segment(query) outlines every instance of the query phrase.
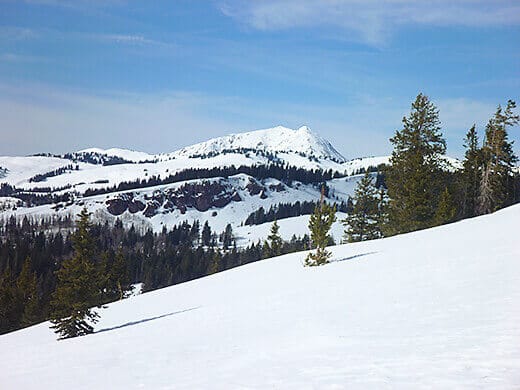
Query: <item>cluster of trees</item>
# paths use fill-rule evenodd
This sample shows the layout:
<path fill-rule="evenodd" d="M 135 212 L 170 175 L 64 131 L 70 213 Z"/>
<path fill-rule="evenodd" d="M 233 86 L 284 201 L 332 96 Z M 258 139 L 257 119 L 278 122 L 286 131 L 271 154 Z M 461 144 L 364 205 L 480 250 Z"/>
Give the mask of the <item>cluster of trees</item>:
<path fill-rule="evenodd" d="M 139 232 L 133 227 L 125 230 L 120 220 L 113 226 L 106 224 L 92 224 L 86 209 L 80 214 L 76 230 L 65 235 L 60 231 L 49 231 L 37 222 L 9 220 L 0 230 L 0 334 L 50 318 L 61 339 L 90 333 L 98 315 L 92 309 L 113 300 L 124 298 L 133 283 L 143 282 L 145 291 L 182 282 L 264 258 L 310 248 L 315 250 L 306 255 L 305 266 L 325 265 L 332 254 L 325 248 L 333 243 L 329 231 L 336 218 L 336 205 L 325 203 L 326 189 L 323 185 L 321 200 L 315 204 L 309 223 L 310 237 L 292 238 L 288 243 L 282 240 L 276 218 L 281 215 L 274 211 L 268 217 L 274 219 L 269 236 L 264 243 L 259 242 L 238 250 L 230 223 L 222 233 L 213 232 L 208 223 L 201 228 L 198 222 L 191 224 L 185 222 L 159 233 Z M 346 237 L 348 241 L 362 241 L 426 228 L 490 212 L 520 201 L 520 176 L 512 170 L 517 160 L 507 130 L 520 122 L 520 117 L 514 113 L 515 103 L 510 100 L 505 108 L 499 107 L 486 126 L 484 140 L 480 144 L 475 126 L 468 131 L 465 141 L 466 152 L 461 170 L 446 169 L 444 157 L 446 143 L 441 132 L 438 110 L 426 95 L 419 94 L 413 104 L 410 115 L 403 119 L 403 127 L 390 140 L 394 147 L 390 165 L 376 175 L 368 172 L 359 182 L 346 221 Z M 333 177 L 333 172 L 299 170 L 295 168 L 272 165 L 267 167 L 218 168 L 212 171 L 219 176 L 244 173 L 257 177 L 275 177 L 281 180 L 320 183 Z M 292 205 L 288 206 L 278 213 L 292 213 Z M 265 212 L 251 218 L 256 221 L 266 217 Z M 202 169 L 180 174 L 199 174 Z M 293 178 L 304 173 L 309 176 Z"/>
<path fill-rule="evenodd" d="M 257 225 L 286 218 L 312 214 L 319 202 L 311 201 L 297 201 L 293 203 L 281 203 L 271 206 L 267 211 L 262 207 L 248 215 L 244 223 L 244 224 L 249 226 L 253 225 Z M 345 201 L 335 202 L 335 204 L 337 211 L 348 213 L 352 211 L 353 205 L 352 199 L 350 197 Z"/>
<path fill-rule="evenodd" d="M 237 249 L 233 228 L 229 225 L 221 232 L 214 232 L 206 222 L 201 229 L 199 222 L 190 223 L 184 222 L 155 234 L 150 230 L 140 232 L 133 226 L 125 229 L 120 219 L 113 225 L 91 223 L 85 210 L 80 216 L 75 229 L 71 229 L 71 222 L 69 218 L 63 221 L 31 221 L 25 217 L 20 223 L 13 217 L 0 227 L 0 334 L 49 319 L 54 320 L 61 338 L 87 333 L 92 330 L 88 325 L 95 321 L 95 312 L 89 309 L 125 297 L 133 283 L 143 283 L 143 290 L 148 291 L 190 280 L 278 254 L 302 250 L 309 247 L 309 237 L 298 238 L 294 236 L 288 242 L 277 241 L 253 244 L 246 248 Z M 80 308 L 78 314 L 68 313 L 72 306 Z"/>
<path fill-rule="evenodd" d="M 16 187 L 6 183 L 0 183 L 0 197 L 11 197 L 16 198 L 22 201 L 26 207 L 30 207 L 48 204 L 54 204 L 64 202 L 71 202 L 73 198 L 72 193 L 56 194 L 50 193 L 54 191 L 59 191 L 71 187 L 69 186 L 57 189 L 45 188 L 37 188 L 30 191 L 17 188 Z"/>
<path fill-rule="evenodd" d="M 446 142 L 442 135 L 438 110 L 426 95 L 419 94 L 413 104 L 410 116 L 403 118 L 403 127 L 390 140 L 394 147 L 390 165 L 383 170 L 384 179 L 379 188 L 368 174 L 359 183 L 354 196 L 354 208 L 345 221 L 347 227 L 346 234 L 348 241 L 359 241 L 408 232 L 440 225 L 462 219 L 492 212 L 520 201 L 520 176 L 513 169 L 518 159 L 513 150 L 513 141 L 508 140 L 508 129 L 519 123 L 519 116 L 514 113 L 516 105 L 512 100 L 508 102 L 506 108 L 499 106 L 486 126 L 483 143 L 479 142 L 475 125 L 467 133 L 464 142 L 466 150 L 461 169 L 447 169 L 443 155 L 446 150 Z"/>
<path fill-rule="evenodd" d="M 98 165 L 103 165 L 105 166 L 123 164 L 129 164 L 134 163 L 119 156 L 110 156 L 94 152 L 75 152 L 73 153 L 67 153 L 59 157 L 71 160 L 75 162 L 83 162 Z"/>
<path fill-rule="evenodd" d="M 71 164 L 68 165 L 64 167 L 61 167 L 43 174 L 38 174 L 34 176 L 29 179 L 29 182 L 41 182 L 46 180 L 47 178 L 52 177 L 58 176 L 72 170 L 79 170 L 79 166 L 78 165 L 74 166 Z"/>
<path fill-rule="evenodd" d="M 84 196 L 90 196 L 122 191 L 131 190 L 197 179 L 205 179 L 219 177 L 227 177 L 239 174 L 246 174 L 260 180 L 274 178 L 289 184 L 296 181 L 306 184 L 313 184 L 320 183 L 335 178 L 343 177 L 344 175 L 331 169 L 325 171 L 320 169 L 310 170 L 282 164 L 273 163 L 268 165 L 250 166 L 236 166 L 208 168 L 198 168 L 186 169 L 163 178 L 154 175 L 146 179 L 137 179 L 133 181 L 121 182 L 116 186 L 94 189 L 88 189 L 84 192 Z"/>
<path fill-rule="evenodd" d="M 353 208 L 344 221 L 346 241 L 351 242 L 368 240 L 432 227 L 479 215 L 490 213 L 520 201 L 520 174 L 513 170 L 518 159 L 513 150 L 513 142 L 508 139 L 508 129 L 520 123 L 520 116 L 514 113 L 515 103 L 509 100 L 505 108 L 499 106 L 485 128 L 484 140 L 480 144 L 475 125 L 467 132 L 464 142 L 466 150 L 461 169 L 450 169 L 443 155 L 446 151 L 446 142 L 442 135 L 438 110 L 426 95 L 419 94 L 413 104 L 409 116 L 403 118 L 403 127 L 389 140 L 394 147 L 389 166 L 384 167 L 375 180 L 369 172 L 359 181 L 353 199 Z M 319 265 L 327 263 L 330 253 L 325 249 L 327 234 L 334 220 L 334 208 L 324 203 L 322 198 L 321 206 L 316 208 L 309 223 L 312 245 L 317 249 L 307 256 L 305 265 Z"/>

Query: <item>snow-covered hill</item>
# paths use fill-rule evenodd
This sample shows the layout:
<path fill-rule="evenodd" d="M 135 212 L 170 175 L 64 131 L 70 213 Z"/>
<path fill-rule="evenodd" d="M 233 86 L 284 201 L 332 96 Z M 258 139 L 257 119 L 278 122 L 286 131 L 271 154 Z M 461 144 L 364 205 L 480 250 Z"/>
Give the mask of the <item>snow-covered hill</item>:
<path fill-rule="evenodd" d="M 2 364 L 2 388 L 11 389 L 195 389 L 322 389 L 517 389 L 520 383 L 520 247 L 517 242 L 520 225 L 520 204 L 493 214 L 427 230 L 375 241 L 332 247 L 334 263 L 318 268 L 304 268 L 301 263 L 306 253 L 296 253 L 255 263 L 183 284 L 148 293 L 115 303 L 102 310 L 96 334 L 58 342 L 46 323 L 0 337 L 0 360 Z"/>
<path fill-rule="evenodd" d="M 108 149 L 91 148 L 58 156 L 44 155 L 25 157 L 0 157 L 0 223 L 10 216 L 39 218 L 73 216 L 86 205 L 98 220 L 113 222 L 118 218 L 125 224 L 158 231 L 186 220 L 208 222 L 214 231 L 222 231 L 229 222 L 237 234 L 238 245 L 244 245 L 265 238 L 266 226 L 242 226 L 248 215 L 262 208 L 266 210 L 281 203 L 310 202 L 319 200 L 321 184 L 325 182 L 331 190 L 327 201 L 340 203 L 347 201 L 360 177 L 356 174 L 364 170 L 373 170 L 380 165 L 389 163 L 389 156 L 357 158 L 347 161 L 332 145 L 305 126 L 295 130 L 280 126 L 273 128 L 220 137 L 170 153 L 156 155 L 116 148 Z M 281 224 L 284 237 L 289 239 L 293 230 L 297 235 L 304 230 L 308 216 L 297 216 Z M 338 222 L 333 229 L 337 243 L 341 239 L 342 227 Z M 446 158 L 448 170 L 457 166 L 457 160 Z M 292 174 L 288 174 L 288 166 L 292 167 Z M 285 225 L 289 233 L 283 232 Z"/>
<path fill-rule="evenodd" d="M 269 152 L 297 153 L 304 156 L 332 160 L 340 163 L 346 161 L 344 157 L 334 148 L 330 142 L 320 137 L 311 131 L 307 126 L 303 126 L 296 130 L 281 126 L 278 126 L 273 128 L 241 133 L 212 139 L 208 141 L 184 148 L 172 154 L 174 156 L 183 156 L 188 157 L 217 154 L 230 150 L 251 149 Z"/>
<path fill-rule="evenodd" d="M 262 207 L 266 210 L 281 203 L 314 202 L 320 198 L 320 186 L 324 181 L 333 191 L 327 200 L 337 202 L 346 201 L 351 194 L 359 177 L 352 175 L 364 169 L 374 169 L 380 164 L 388 162 L 388 157 L 368 157 L 348 161 L 326 140 L 318 136 L 305 126 L 295 130 L 279 126 L 274 128 L 220 137 L 170 153 L 155 155 L 117 148 L 107 149 L 92 148 L 60 155 L 42 155 L 26 157 L 0 157 L 0 222 L 11 216 L 41 218 L 52 216 L 74 216 L 85 204 L 97 219 L 113 221 L 118 218 L 128 225 L 133 224 L 144 229 L 151 228 L 157 231 L 185 220 L 192 221 L 209 222 L 213 230 L 220 231 L 231 222 L 241 246 L 266 237 L 259 233 L 266 231 L 266 227 L 242 226 L 247 216 Z M 281 225 L 299 227 L 308 217 L 298 217 Z M 338 222 L 335 232 L 336 239 L 340 240 L 342 228 Z M 292 167 L 293 173 L 289 179 L 287 166 Z M 317 171 L 326 172 L 328 176 L 315 175 Z"/>

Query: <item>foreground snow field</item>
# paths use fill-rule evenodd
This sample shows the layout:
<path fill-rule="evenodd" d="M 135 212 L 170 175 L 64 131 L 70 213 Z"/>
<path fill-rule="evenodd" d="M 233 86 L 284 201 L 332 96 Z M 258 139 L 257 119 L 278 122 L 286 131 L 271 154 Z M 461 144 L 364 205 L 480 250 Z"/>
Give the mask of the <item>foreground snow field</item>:
<path fill-rule="evenodd" d="M 418 389 L 422 388 L 449 389 L 518 389 L 520 385 L 520 204 L 494 214 L 437 228 L 377 241 L 332 247 L 335 262 L 320 268 L 302 268 L 303 252 L 255 263 L 194 281 L 134 297 L 102 309 L 96 335 L 58 342 L 46 323 L 0 337 L 1 389 L 207 389 L 261 388 L 294 389 L 328 388 L 335 389 Z"/>

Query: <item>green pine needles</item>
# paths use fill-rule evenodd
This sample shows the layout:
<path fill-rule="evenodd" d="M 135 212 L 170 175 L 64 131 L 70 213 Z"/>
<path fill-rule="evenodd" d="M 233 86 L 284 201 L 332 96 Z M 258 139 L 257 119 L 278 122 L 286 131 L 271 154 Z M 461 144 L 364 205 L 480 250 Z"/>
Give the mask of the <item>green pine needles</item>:
<path fill-rule="evenodd" d="M 358 183 L 355 191 L 353 200 L 354 204 L 352 212 L 342 221 L 346 227 L 345 234 L 345 238 L 347 242 L 355 242 L 376 239 L 382 237 L 381 228 L 381 215 L 383 211 L 383 205 L 385 201 L 384 194 L 379 193 L 373 182 L 371 174 L 367 172 L 364 176 Z"/>
<path fill-rule="evenodd" d="M 438 195 L 442 189 L 442 156 L 446 150 L 446 143 L 441 133 L 439 114 L 438 110 L 426 95 L 420 94 L 412 104 L 412 108 L 408 117 L 403 118 L 403 128 L 397 131 L 394 137 L 390 139 L 394 147 L 390 161 L 390 165 L 386 172 L 386 183 L 388 188 L 389 204 L 389 221 L 387 228 L 389 235 L 409 232 L 433 226 L 438 200 Z"/>
<path fill-rule="evenodd" d="M 309 227 L 311 235 L 311 241 L 315 251 L 309 253 L 305 259 L 304 264 L 306 266 L 320 266 L 328 263 L 332 253 L 325 249 L 331 240 L 329 233 L 331 226 L 336 220 L 336 206 L 331 206 L 324 201 L 324 194 L 322 188 L 322 194 L 320 204 L 316 206 L 313 214 L 310 216 Z"/>
<path fill-rule="evenodd" d="M 278 256 L 282 254 L 283 241 L 280 235 L 279 230 L 279 226 L 276 219 L 271 226 L 270 233 L 268 237 L 268 241 L 265 244 L 268 249 L 269 257 L 273 257 Z"/>
<path fill-rule="evenodd" d="M 73 237 L 74 256 L 64 261 L 61 267 L 57 272 L 57 287 L 53 295 L 51 317 L 52 327 L 61 339 L 85 335 L 93 332 L 93 325 L 99 316 L 92 308 L 101 306 L 102 294 L 100 283 L 100 276 L 94 260 L 96 245 L 91 233 L 90 215 L 85 207 L 79 215 L 78 227 Z"/>

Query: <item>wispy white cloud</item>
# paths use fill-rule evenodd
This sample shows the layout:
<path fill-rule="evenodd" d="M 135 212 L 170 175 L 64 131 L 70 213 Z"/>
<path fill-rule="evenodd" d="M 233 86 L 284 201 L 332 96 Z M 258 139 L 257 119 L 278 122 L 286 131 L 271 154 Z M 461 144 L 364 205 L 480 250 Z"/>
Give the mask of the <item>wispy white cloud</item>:
<path fill-rule="evenodd" d="M 401 26 L 412 25 L 457 26 L 499 26 L 520 24 L 520 3 L 515 0 L 436 0 L 428 1 L 406 0 L 274 0 L 257 1 L 237 0 L 223 0 L 218 3 L 223 13 L 253 28 L 261 30 L 279 30 L 317 26 L 334 27 L 344 29 L 352 38 L 375 44 L 383 43 L 390 33 Z"/>
<path fill-rule="evenodd" d="M 0 62 L 11 63 L 21 63 L 49 61 L 49 59 L 44 57 L 39 56 L 25 55 L 13 53 L 0 53 Z"/>
<path fill-rule="evenodd" d="M 0 26 L 0 40 L 5 41 L 15 41 L 31 39 L 38 38 L 39 34 L 36 30 L 28 28 L 11 26 Z"/>
<path fill-rule="evenodd" d="M 87 37 L 104 41 L 109 42 L 120 44 L 137 45 L 166 45 L 166 43 L 144 37 L 144 36 L 136 34 L 89 34 L 91 35 L 86 35 Z"/>
<path fill-rule="evenodd" d="M 47 6 L 69 8 L 74 8 L 78 9 L 88 7 L 102 7 L 118 5 L 123 5 L 128 2 L 124 0 L 76 0 L 72 1 L 68 0 L 24 0 L 25 3 L 35 5 Z"/>

